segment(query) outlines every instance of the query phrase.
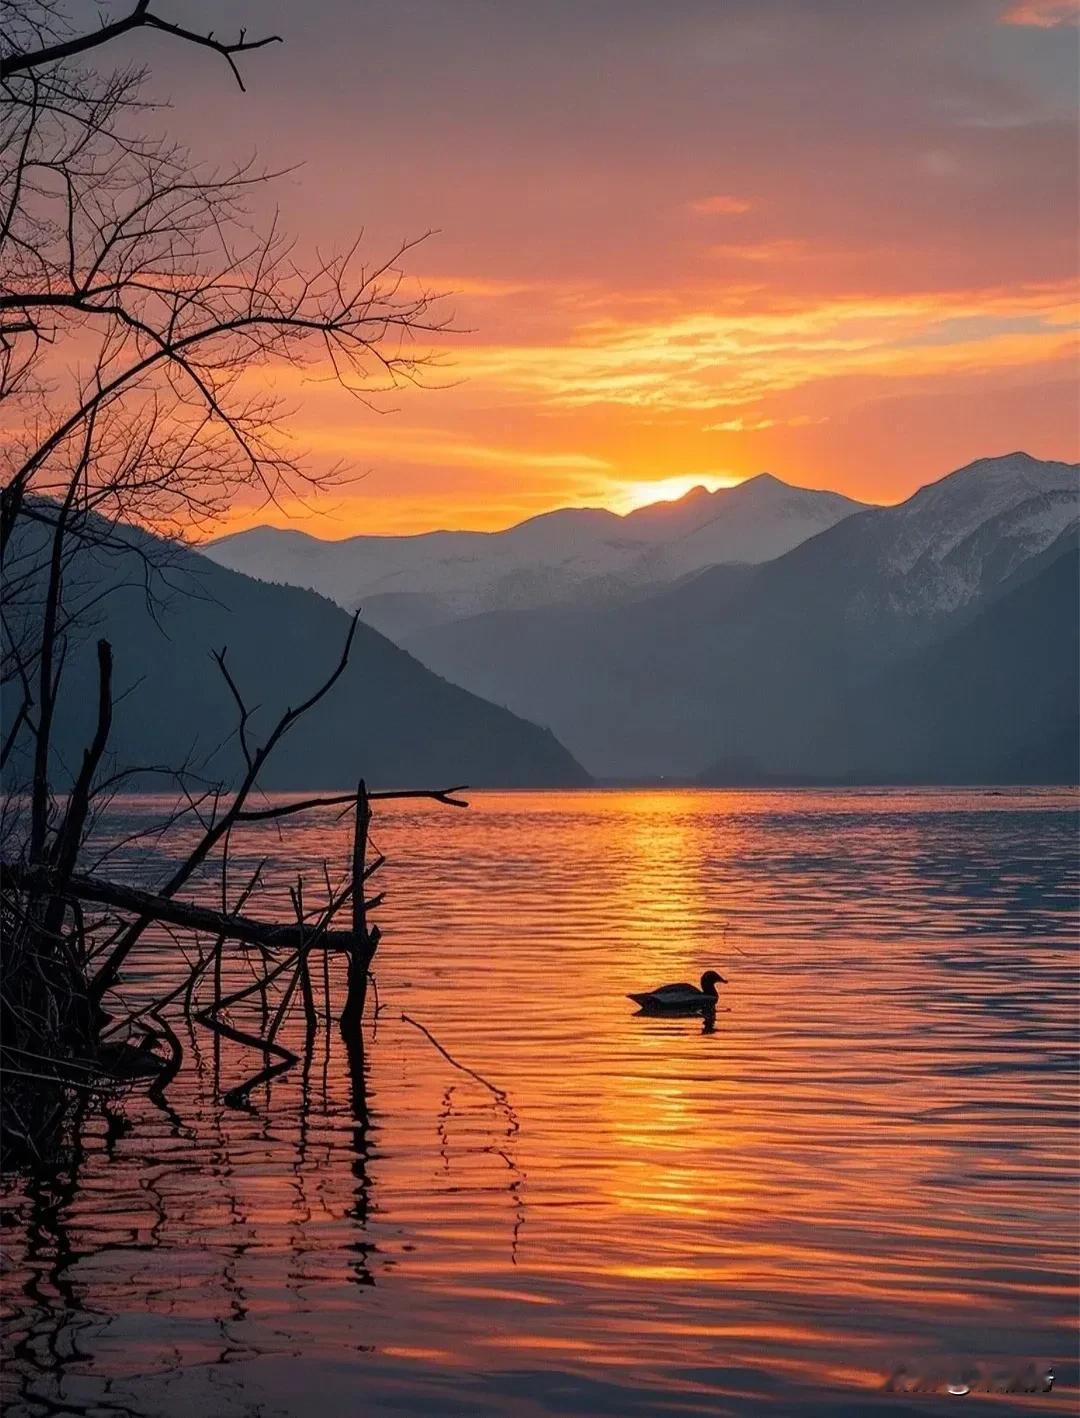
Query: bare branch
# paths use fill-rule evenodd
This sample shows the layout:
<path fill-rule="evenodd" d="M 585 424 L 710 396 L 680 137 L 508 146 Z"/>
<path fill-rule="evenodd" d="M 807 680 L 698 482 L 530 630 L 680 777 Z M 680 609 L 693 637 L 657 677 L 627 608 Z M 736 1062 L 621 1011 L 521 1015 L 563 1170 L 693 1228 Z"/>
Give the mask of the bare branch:
<path fill-rule="evenodd" d="M 4 863 L 2 869 L 7 883 L 22 890 L 41 892 L 57 890 L 75 899 L 112 907 L 130 913 L 149 916 L 185 929 L 200 931 L 268 948 L 298 948 L 303 945 L 318 945 L 331 951 L 348 949 L 352 940 L 352 932 L 325 930 L 320 934 L 305 926 L 265 923 L 237 914 L 227 914 L 160 894 L 77 873 L 62 882 L 54 868 L 25 867 L 15 863 Z"/>
<path fill-rule="evenodd" d="M 271 35 L 255 40 L 247 40 L 245 31 L 241 30 L 237 41 L 227 42 L 216 39 L 212 31 L 204 35 L 150 13 L 149 0 L 138 0 L 132 12 L 118 20 L 92 31 L 31 51 L 10 54 L 0 59 L 0 80 L 84 54 L 141 27 L 154 28 L 190 43 L 211 49 L 226 59 L 242 91 L 245 85 L 233 59 L 234 55 L 282 41 L 279 35 Z"/>
<path fill-rule="evenodd" d="M 248 822 L 281 818 L 321 807 L 350 806 L 356 801 L 356 792 L 348 794 L 304 799 L 296 802 L 277 805 L 266 809 L 245 811 L 238 814 L 237 821 Z M 427 799 L 458 808 L 468 808 L 468 801 L 451 796 L 468 788 L 465 784 L 443 789 L 368 790 L 367 796 L 370 800 Z"/>

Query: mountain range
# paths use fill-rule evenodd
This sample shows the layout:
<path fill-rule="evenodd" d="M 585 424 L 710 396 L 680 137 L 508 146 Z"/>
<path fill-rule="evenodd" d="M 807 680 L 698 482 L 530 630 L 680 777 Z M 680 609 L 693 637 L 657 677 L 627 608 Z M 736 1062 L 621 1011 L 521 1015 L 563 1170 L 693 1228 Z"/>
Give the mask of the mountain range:
<path fill-rule="evenodd" d="M 97 688 L 95 640 L 106 637 L 113 647 L 115 707 L 109 745 L 113 771 L 148 765 L 191 765 L 205 779 L 235 782 L 242 767 L 236 705 L 210 654 L 227 646 L 230 671 L 253 712 L 249 737 L 255 744 L 286 707 L 302 702 L 327 678 L 341 657 L 351 618 L 338 605 L 309 591 L 259 581 L 222 568 L 186 548 L 121 524 L 108 551 L 89 544 L 74 555 L 64 574 L 70 600 L 95 609 L 78 636 L 71 632 L 52 740 L 59 780 L 78 763 L 93 734 Z M 550 733 L 443 680 L 372 628 L 358 624 L 347 668 L 329 693 L 278 745 L 260 777 L 261 787 L 277 789 L 352 788 L 362 775 L 372 787 L 435 787 L 456 784 L 543 787 L 581 785 L 589 776 Z M 5 561 L 9 579 L 44 567 L 43 528 L 24 522 Z M 132 788 L 171 787 L 169 780 L 147 774 L 126 782 Z M 18 709 L 17 694 L 4 693 L 5 735 Z M 20 605 L 41 604 L 30 583 L 17 598 Z"/>
<path fill-rule="evenodd" d="M 300 531 L 263 526 L 208 542 L 200 550 L 218 564 L 268 580 L 314 589 L 349 610 L 362 606 L 365 621 L 397 641 L 458 619 L 488 612 L 556 605 L 603 605 L 630 598 L 718 563 L 756 563 L 772 559 L 864 507 L 839 494 L 792 487 L 765 473 L 734 487 L 710 492 L 700 486 L 677 501 L 654 503 L 621 516 L 601 508 L 569 508 L 546 513 L 500 532 L 440 531 L 410 536 L 358 536 L 330 542 Z"/>
<path fill-rule="evenodd" d="M 80 551 L 67 580 L 99 608 L 93 633 L 71 648 L 64 678 L 86 692 L 64 696 L 54 739 L 59 758 L 76 763 L 91 731 L 94 638 L 104 633 L 115 645 L 118 698 L 112 743 L 118 766 L 204 760 L 210 776 L 235 777 L 240 761 L 233 703 L 209 652 L 228 644 L 230 665 L 256 711 L 254 732 L 324 679 L 340 654 L 350 616 L 325 595 L 278 579 L 318 580 L 347 604 L 366 586 L 365 605 L 394 606 L 403 648 L 361 621 L 348 668 L 335 688 L 271 759 L 263 785 L 273 788 L 349 787 L 362 773 L 374 785 L 412 786 L 463 780 L 475 785 L 574 786 L 591 778 L 754 784 L 785 782 L 1074 782 L 1080 779 L 1080 566 L 1077 561 L 1080 466 L 1014 454 L 972 462 L 891 507 L 865 507 L 763 476 L 719 494 L 700 491 L 620 517 L 593 509 L 565 509 L 499 533 L 447 533 L 326 543 L 305 534 L 256 529 L 198 552 L 122 528 L 120 552 Z M 144 589 L 146 561 L 167 562 L 165 607 L 152 615 Z M 226 554 L 264 579 L 217 564 Z"/>
<path fill-rule="evenodd" d="M 562 509 L 499 533 L 443 533 L 324 542 L 305 534 L 260 528 L 205 547 L 206 554 L 267 578 L 310 583 L 347 606 L 359 603 L 421 661 L 450 680 L 551 729 L 591 772 L 610 779 L 696 778 L 709 782 L 1075 779 L 1078 775 L 1076 717 L 1078 467 L 1018 453 L 976 461 L 924 487 L 896 507 L 866 507 L 830 493 L 791 487 L 766 474 L 713 494 L 699 488 L 677 502 L 653 504 L 622 517 L 594 509 Z"/>
<path fill-rule="evenodd" d="M 606 777 L 707 776 L 713 781 L 896 779 L 922 775 L 932 781 L 1013 776 L 1040 740 L 1059 744 L 1058 758 L 1041 758 L 1040 777 L 1077 778 L 1076 696 L 1077 584 L 1048 564 L 1073 554 L 1077 537 L 1078 467 L 1017 454 L 976 462 L 922 489 L 900 505 L 859 511 L 774 559 L 757 565 L 719 565 L 638 600 L 607 606 L 554 606 L 473 616 L 409 637 L 407 647 L 440 673 L 551 728 L 592 772 Z M 1009 689 L 1019 675 L 1038 672 L 1045 698 Z M 1035 615 L 1022 656 L 1016 638 L 1018 606 Z M 916 706 L 923 731 L 913 744 L 910 724 L 896 718 L 903 702 Z M 977 741 L 985 746 L 977 762 L 948 748 Z M 1037 567 L 1047 576 L 1022 590 Z M 971 670 L 957 682 L 959 663 Z"/>

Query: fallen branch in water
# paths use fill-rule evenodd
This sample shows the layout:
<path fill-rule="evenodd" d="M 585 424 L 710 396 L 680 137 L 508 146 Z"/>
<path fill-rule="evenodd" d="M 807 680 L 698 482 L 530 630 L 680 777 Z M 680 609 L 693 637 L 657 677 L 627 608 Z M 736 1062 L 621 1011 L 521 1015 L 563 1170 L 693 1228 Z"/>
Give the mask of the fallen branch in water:
<path fill-rule="evenodd" d="M 260 1051 L 266 1056 L 272 1056 L 278 1061 L 268 1065 L 244 1082 L 226 1091 L 223 1097 L 228 1106 L 243 1106 L 250 1092 L 260 1084 L 268 1081 L 291 1068 L 299 1061 L 299 1056 L 291 1050 L 275 1042 L 273 1035 L 292 995 L 290 989 L 278 1013 L 278 1018 L 270 1036 L 254 1034 L 224 1021 L 220 1016 L 223 1011 L 259 991 L 263 991 L 289 968 L 298 965 L 300 951 L 284 960 L 265 976 L 258 979 L 253 983 L 224 997 L 217 997 L 211 1005 L 195 1014 L 194 1018 L 220 1036 Z"/>
<path fill-rule="evenodd" d="M 324 931 L 315 940 L 313 928 L 256 921 L 242 915 L 225 913 L 132 887 L 74 873 L 63 884 L 63 894 L 68 897 L 142 915 L 180 927 L 197 930 L 263 947 L 297 949 L 307 945 L 330 950 L 349 950 L 354 937 L 350 931 Z M 9 883 L 19 889 L 47 892 L 53 888 L 53 873 L 46 867 L 30 868 L 15 864 L 4 864 L 3 873 Z"/>

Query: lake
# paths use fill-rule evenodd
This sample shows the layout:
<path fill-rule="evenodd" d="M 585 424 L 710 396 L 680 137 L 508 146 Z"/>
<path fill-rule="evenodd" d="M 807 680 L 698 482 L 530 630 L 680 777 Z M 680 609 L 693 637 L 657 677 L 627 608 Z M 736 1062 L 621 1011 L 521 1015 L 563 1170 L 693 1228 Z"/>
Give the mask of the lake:
<path fill-rule="evenodd" d="M 1077 802 L 1071 792 L 1039 790 L 477 793 L 468 812 L 398 803 L 377 814 L 372 839 L 387 855 L 377 971 L 379 1016 L 366 1024 L 366 1080 L 350 1077 L 336 1033 L 320 1033 L 304 1063 L 253 1095 L 251 1111 L 222 1106 L 219 1092 L 259 1068 L 260 1058 L 193 1025 L 183 1034 L 188 1061 L 160 1109 L 139 1093 L 85 1119 L 82 1154 L 68 1174 L 7 1185 L 4 1201 L 5 1414 L 257 1415 L 778 1415 L 955 1412 L 943 1381 L 967 1373 L 966 1412 L 1070 1413 L 1076 1410 Z M 244 837 L 237 870 L 267 855 L 280 880 L 348 857 L 350 823 L 325 810 L 300 826 L 258 825 Z M 728 977 L 715 1021 L 637 1017 L 625 991 L 696 976 L 712 965 Z M 137 960 L 131 990 L 177 973 L 178 948 L 163 938 Z M 982 1396 L 1031 1366 L 1057 1375 L 1052 1393 Z M 109 824 L 118 841 L 148 809 L 128 799 Z M 899 1368 L 928 1391 L 903 1397 L 884 1388 Z M 127 853 L 132 873 L 154 865 Z"/>

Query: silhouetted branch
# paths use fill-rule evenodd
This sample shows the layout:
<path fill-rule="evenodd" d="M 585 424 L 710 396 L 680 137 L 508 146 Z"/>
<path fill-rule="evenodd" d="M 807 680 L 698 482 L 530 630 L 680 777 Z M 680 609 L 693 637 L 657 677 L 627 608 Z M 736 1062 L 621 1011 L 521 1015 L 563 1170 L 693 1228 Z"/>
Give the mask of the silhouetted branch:
<path fill-rule="evenodd" d="M 274 218 L 260 235 L 251 224 L 247 193 L 270 177 L 248 163 L 221 174 L 198 167 L 179 143 L 141 133 L 126 120 L 153 107 L 141 94 L 145 71 L 133 66 L 97 73 L 89 64 L 123 34 L 154 30 L 222 56 L 243 89 L 236 57 L 278 41 L 277 35 L 224 39 L 157 14 L 169 0 L 117 0 L 108 22 L 79 34 L 56 0 L 0 0 L 0 398 L 7 416 L 0 448 L 0 552 L 5 576 L 0 679 L 12 705 L 0 755 L 24 781 L 7 783 L 0 811 L 5 866 L 0 918 L 5 943 L 0 1018 L 4 1054 L 15 1053 L 53 1088 L 28 1126 L 22 1100 L 5 1088 L 0 1124 L 30 1150 L 66 1111 L 64 1063 L 94 1055 L 106 1034 L 153 1030 L 170 1055 L 152 1090 L 158 1099 L 184 1059 L 178 1037 L 162 1011 L 181 1000 L 190 1012 L 213 974 L 213 1005 L 195 1016 L 221 1036 L 263 1050 L 268 1067 L 226 1096 L 235 1103 L 296 1060 L 276 1039 L 298 990 L 311 1028 L 316 1004 L 308 973 L 310 950 L 346 950 L 359 1007 L 381 931 L 368 915 L 384 898 L 364 887 L 384 858 L 367 859 L 371 802 L 415 798 L 465 808 L 459 788 L 383 790 L 253 807 L 261 771 L 283 737 L 331 691 L 346 669 L 358 624 L 354 616 L 338 663 L 302 702 L 279 715 L 263 738 L 223 649 L 213 655 L 233 702 L 242 768 L 235 792 L 216 784 L 200 794 L 190 757 L 152 770 L 173 776 L 178 798 L 140 835 L 163 847 L 168 878 L 154 890 L 114 883 L 98 874 L 107 853 L 127 853 L 134 838 L 121 835 L 95 853 L 95 826 L 133 767 L 106 761 L 114 706 L 112 652 L 98 641 L 97 723 L 79 764 L 61 764 L 61 702 L 79 693 L 67 651 L 90 635 L 108 597 L 134 588 L 155 621 L 169 593 L 200 594 L 168 580 L 169 541 L 128 535 L 130 524 L 179 540 L 220 520 L 244 488 L 271 502 L 338 482 L 341 469 L 309 469 L 279 434 L 283 406 L 255 370 L 281 367 L 331 379 L 367 406 L 383 391 L 416 382 L 434 357 L 412 341 L 447 328 L 424 287 L 406 288 L 400 262 L 417 242 L 404 241 L 384 261 L 365 262 L 355 242 L 336 255 L 302 261 Z M 311 910 L 300 879 L 293 891 L 294 923 L 253 920 L 242 910 L 261 880 L 258 869 L 237 899 L 228 882 L 233 828 L 355 802 L 358 819 L 352 875 Z M 101 1006 L 150 924 L 213 939 L 190 953 L 179 936 L 180 978 L 107 1021 Z M 224 942 L 253 946 L 254 984 L 222 994 Z M 176 899 L 220 862 L 221 910 Z M 255 996 L 262 1035 L 221 1014 Z M 197 830 L 179 854 L 168 851 L 169 834 L 193 822 Z M 350 904 L 354 929 L 332 930 L 338 912 Z M 55 1064 L 50 1079 L 34 1058 Z"/>
<path fill-rule="evenodd" d="M 243 81 L 232 56 L 282 41 L 279 35 L 271 35 L 255 40 L 246 40 L 246 31 L 241 30 L 238 41 L 228 42 L 215 39 L 213 30 L 204 35 L 154 15 L 149 8 L 150 0 L 137 0 L 135 7 L 128 15 L 92 31 L 30 51 L 12 54 L 0 59 L 0 80 L 84 54 L 138 28 L 153 28 L 198 46 L 209 48 L 226 59 L 240 88 L 244 89 Z"/>
<path fill-rule="evenodd" d="M 105 751 L 112 720 L 112 651 L 108 640 L 98 640 L 99 694 L 97 725 L 93 741 L 85 752 L 79 775 L 72 789 L 62 825 L 58 832 L 52 853 L 52 861 L 56 878 L 62 883 L 74 867 L 82 839 L 90 804 L 92 784 Z"/>
<path fill-rule="evenodd" d="M 16 863 L 4 863 L 2 870 L 8 884 L 23 890 L 43 893 L 55 889 L 75 899 L 91 902 L 188 929 L 206 932 L 258 946 L 295 949 L 309 943 L 331 950 L 348 949 L 353 936 L 349 931 L 324 931 L 320 936 L 310 927 L 259 922 L 239 915 L 232 915 L 137 888 L 78 874 L 71 875 L 61 883 L 52 869 L 45 867 L 26 867 Z"/>
<path fill-rule="evenodd" d="M 240 715 L 237 731 L 237 735 L 246 764 L 250 770 L 252 763 L 252 756 L 247 742 L 246 731 L 249 718 L 249 710 L 226 664 L 227 646 L 218 651 L 211 652 L 217 665 L 237 706 Z"/>
<path fill-rule="evenodd" d="M 5 766 L 17 740 L 24 723 L 28 718 L 30 704 L 28 698 L 24 695 L 21 705 L 13 719 L 0 751 L 0 771 Z"/>
<path fill-rule="evenodd" d="M 342 795 L 305 799 L 299 802 L 279 805 L 264 809 L 244 811 L 238 815 L 237 820 L 248 822 L 281 818 L 320 807 L 351 806 L 356 800 L 356 792 Z M 373 791 L 367 793 L 368 800 L 425 799 L 432 800 L 458 808 L 466 808 L 470 805 L 466 800 L 454 798 L 453 794 L 466 790 L 469 785 L 463 784 L 444 789 L 420 789 Z"/>
<path fill-rule="evenodd" d="M 254 752 L 250 763 L 229 807 L 219 820 L 210 826 L 182 864 L 177 868 L 158 894 L 168 900 L 190 878 L 220 841 L 227 836 L 240 817 L 243 807 L 263 765 L 278 743 L 304 714 L 317 705 L 338 680 L 346 667 L 358 620 L 358 613 L 352 619 L 340 660 L 328 678 L 298 707 L 286 709 L 270 733 L 265 744 Z M 99 1002 L 115 982 L 125 959 L 155 915 L 143 913 L 125 932 L 91 983 L 91 997 Z"/>

